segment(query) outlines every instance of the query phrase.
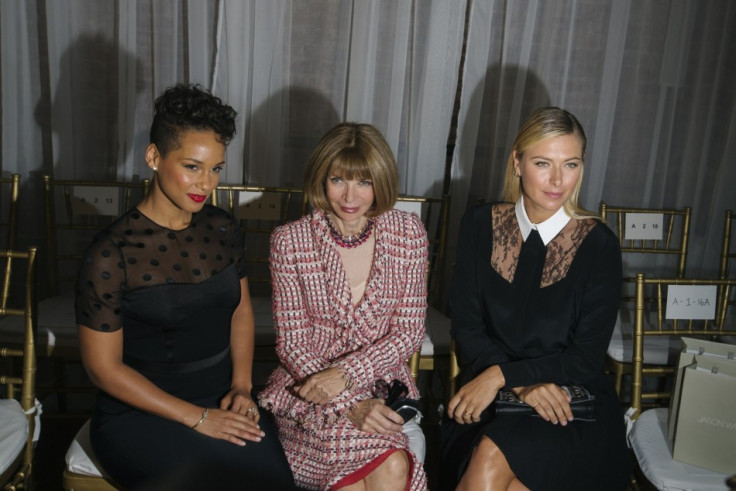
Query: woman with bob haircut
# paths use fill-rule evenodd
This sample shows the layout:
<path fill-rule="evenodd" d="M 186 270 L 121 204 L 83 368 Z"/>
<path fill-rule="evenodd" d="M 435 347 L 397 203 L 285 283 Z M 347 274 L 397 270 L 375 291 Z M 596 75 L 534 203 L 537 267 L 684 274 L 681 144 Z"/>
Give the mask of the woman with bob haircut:
<path fill-rule="evenodd" d="M 583 173 L 586 142 L 584 130 L 574 115 L 562 109 L 551 107 L 536 110 L 519 129 L 506 165 L 502 203 L 477 205 L 464 215 L 460 228 L 451 296 L 452 333 L 461 365 L 460 388 L 448 404 L 447 416 L 442 426 L 442 489 L 493 490 L 626 489 L 631 463 L 625 441 L 623 414 L 611 382 L 604 373 L 604 359 L 617 316 L 622 282 L 621 254 L 617 237 L 592 213 L 579 206 L 578 199 Z M 511 392 L 528 406 L 529 414 L 497 414 L 495 398 L 502 388 Z M 589 414 L 574 417 L 571 402 L 572 386 L 581 386 L 595 397 Z"/>
<path fill-rule="evenodd" d="M 308 160 L 304 189 L 313 211 L 305 217 L 275 229 L 272 235 L 270 263 L 273 289 L 273 309 L 280 363 L 260 397 L 260 404 L 274 413 L 281 441 L 298 485 L 310 489 L 367 489 L 384 490 L 427 489 L 422 458 L 410 449 L 407 434 L 420 432 L 416 419 L 406 420 L 385 404 L 388 387 L 404 386 L 407 398 L 418 399 L 418 392 L 405 361 L 419 348 L 425 332 L 427 235 L 418 216 L 393 209 L 398 195 L 398 174 L 393 154 L 379 131 L 368 124 L 341 123 L 325 134 Z"/>

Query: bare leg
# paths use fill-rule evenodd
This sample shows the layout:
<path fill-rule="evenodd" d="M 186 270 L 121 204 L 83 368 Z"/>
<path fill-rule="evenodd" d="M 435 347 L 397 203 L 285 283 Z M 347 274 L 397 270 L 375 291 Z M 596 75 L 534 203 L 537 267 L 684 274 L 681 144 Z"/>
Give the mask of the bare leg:
<path fill-rule="evenodd" d="M 489 437 L 483 436 L 480 443 L 473 451 L 469 465 L 456 489 L 460 491 L 482 491 L 512 490 L 517 491 L 528 490 L 516 477 L 499 447 Z"/>
<path fill-rule="evenodd" d="M 402 491 L 406 488 L 406 484 L 409 477 L 410 470 L 408 457 L 404 451 L 395 451 L 375 469 L 362 480 L 353 484 L 340 488 L 344 491 L 366 491 L 370 490 L 383 491 Z"/>

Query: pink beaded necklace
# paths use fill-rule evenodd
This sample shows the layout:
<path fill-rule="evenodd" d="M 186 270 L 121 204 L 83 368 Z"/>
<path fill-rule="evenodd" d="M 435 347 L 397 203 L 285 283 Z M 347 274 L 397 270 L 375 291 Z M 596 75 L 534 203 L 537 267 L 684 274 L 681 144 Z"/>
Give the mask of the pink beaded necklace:
<path fill-rule="evenodd" d="M 330 233 L 333 239 L 338 246 L 345 248 L 354 248 L 359 246 L 365 242 L 370 237 L 374 224 L 374 220 L 369 218 L 361 231 L 357 234 L 346 236 L 341 235 L 334 225 L 329 214 L 326 214 L 327 222 Z"/>

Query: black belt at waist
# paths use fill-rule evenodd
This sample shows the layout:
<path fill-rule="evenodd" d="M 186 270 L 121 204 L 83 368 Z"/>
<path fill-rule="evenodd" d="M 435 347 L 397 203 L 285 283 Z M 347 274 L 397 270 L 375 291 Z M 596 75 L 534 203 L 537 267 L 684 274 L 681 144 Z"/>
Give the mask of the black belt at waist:
<path fill-rule="evenodd" d="M 214 366 L 224 359 L 230 352 L 229 344 L 224 350 L 212 356 L 195 361 L 175 363 L 146 360 L 141 359 L 128 355 L 123 356 L 124 363 L 137 370 L 174 374 L 190 373 Z"/>

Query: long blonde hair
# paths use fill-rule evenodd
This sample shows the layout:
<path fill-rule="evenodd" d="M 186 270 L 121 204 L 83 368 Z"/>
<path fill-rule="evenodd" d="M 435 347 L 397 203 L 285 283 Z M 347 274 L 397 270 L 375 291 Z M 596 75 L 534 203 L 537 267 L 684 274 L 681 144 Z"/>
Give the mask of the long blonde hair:
<path fill-rule="evenodd" d="M 600 218 L 597 214 L 581 207 L 578 202 L 580 190 L 583 178 L 584 162 L 587 140 L 582 126 L 575 116 L 566 110 L 555 107 L 545 107 L 535 110 L 518 131 L 508 158 L 504 176 L 502 199 L 507 202 L 516 203 L 522 194 L 522 185 L 520 177 L 516 176 L 515 169 L 515 156 L 520 159 L 525 151 L 540 141 L 549 138 L 564 135 L 575 134 L 581 141 L 583 162 L 578 180 L 573 191 L 563 206 L 568 215 L 576 219 L 589 218 Z"/>

